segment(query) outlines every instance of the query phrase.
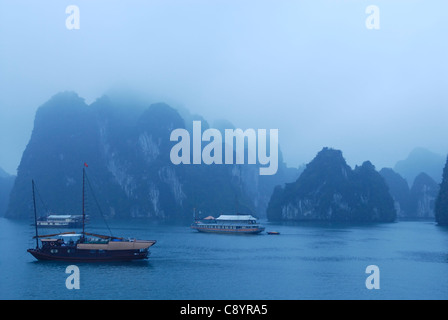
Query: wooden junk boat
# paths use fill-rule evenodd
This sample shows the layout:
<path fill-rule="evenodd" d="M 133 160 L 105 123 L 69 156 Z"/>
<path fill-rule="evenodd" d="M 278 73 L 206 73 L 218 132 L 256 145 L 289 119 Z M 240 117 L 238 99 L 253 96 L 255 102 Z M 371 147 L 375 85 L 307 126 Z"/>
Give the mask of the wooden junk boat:
<path fill-rule="evenodd" d="M 266 229 L 258 223 L 256 218 L 250 215 L 220 215 L 219 217 L 215 218 L 211 216 L 205 218 L 201 220 L 197 219 L 195 221 L 191 226 L 191 228 L 200 232 L 213 233 L 240 234 L 256 234 L 260 233 Z"/>
<path fill-rule="evenodd" d="M 85 180 L 85 168 L 83 168 L 82 229 L 82 233 L 70 232 L 64 232 L 55 234 L 43 235 L 39 235 L 38 232 L 34 181 L 32 181 L 35 225 L 35 230 L 36 248 L 26 250 L 38 260 L 53 260 L 73 262 L 92 262 L 115 261 L 126 261 L 147 259 L 150 253 L 148 249 L 156 243 L 156 240 L 139 240 L 89 233 L 85 232 L 85 209 L 84 202 Z M 39 246 L 39 239 L 42 244 Z"/>

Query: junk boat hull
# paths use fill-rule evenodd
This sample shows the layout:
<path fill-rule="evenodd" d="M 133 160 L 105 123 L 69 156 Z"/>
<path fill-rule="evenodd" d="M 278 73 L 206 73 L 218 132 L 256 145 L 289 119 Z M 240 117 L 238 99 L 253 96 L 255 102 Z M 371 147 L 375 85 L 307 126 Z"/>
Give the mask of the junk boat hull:
<path fill-rule="evenodd" d="M 38 260 L 64 261 L 69 262 L 96 262 L 121 261 L 142 260 L 147 259 L 150 253 L 148 248 L 155 243 L 155 242 L 140 249 L 116 250 L 90 249 L 85 248 L 80 250 L 79 246 L 55 246 L 47 248 L 30 249 L 26 250 Z"/>
<path fill-rule="evenodd" d="M 140 253 L 126 253 L 122 255 L 116 254 L 108 254 L 107 256 L 99 257 L 96 255 L 86 255 L 82 254 L 78 255 L 64 255 L 58 256 L 51 254 L 40 252 L 34 249 L 29 249 L 28 252 L 32 254 L 36 259 L 44 261 L 53 261 L 76 262 L 111 262 L 124 261 L 143 260 L 148 258 L 148 253 L 144 254 Z"/>

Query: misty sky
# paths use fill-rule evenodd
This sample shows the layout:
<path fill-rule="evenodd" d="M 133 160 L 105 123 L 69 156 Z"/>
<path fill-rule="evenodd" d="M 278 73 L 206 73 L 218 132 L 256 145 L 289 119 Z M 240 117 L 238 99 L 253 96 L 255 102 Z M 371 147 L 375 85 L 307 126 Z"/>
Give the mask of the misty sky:
<path fill-rule="evenodd" d="M 211 123 L 218 118 L 228 119 L 240 128 L 279 128 L 279 143 L 287 164 L 292 167 L 308 162 L 325 146 L 341 149 L 351 167 L 369 159 L 379 169 L 385 166 L 392 167 L 415 147 L 425 147 L 444 156 L 448 151 L 448 1 L 444 0 L 290 0 L 195 0 L 120 1 L 106 0 L 42 0 L 38 1 L 0 0 L 0 166 L 14 175 L 31 133 L 36 109 L 57 92 L 68 90 L 75 91 L 89 103 L 114 88 L 123 87 L 141 92 L 152 102 L 165 101 L 174 107 L 181 106 L 202 115 Z M 380 9 L 380 30 L 368 30 L 365 25 L 367 6 L 374 4 Z M 80 30 L 68 30 L 64 22 L 69 15 L 64 12 L 68 5 L 77 5 L 80 10 Z"/>

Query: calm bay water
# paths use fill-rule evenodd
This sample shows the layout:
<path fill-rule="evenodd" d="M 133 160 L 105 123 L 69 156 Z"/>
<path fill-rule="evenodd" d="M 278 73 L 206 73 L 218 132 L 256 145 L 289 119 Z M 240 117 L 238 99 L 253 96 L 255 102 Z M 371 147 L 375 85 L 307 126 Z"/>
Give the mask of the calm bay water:
<path fill-rule="evenodd" d="M 64 270 L 70 263 L 36 261 L 25 249 L 36 246 L 33 240 L 34 228 L 27 222 L 19 222 L 0 218 L 0 299 L 124 299 L 191 300 L 244 299 L 257 300 L 338 299 L 448 299 L 448 228 L 436 226 L 434 222 L 400 222 L 389 224 L 359 225 L 326 225 L 309 223 L 290 225 L 264 223 L 267 231 L 279 231 L 281 235 L 237 235 L 203 234 L 191 230 L 188 225 L 158 224 L 146 221 L 116 222 L 110 223 L 114 235 L 158 240 L 157 244 L 151 248 L 150 260 L 121 263 L 79 263 L 80 277 L 80 290 L 68 290 L 65 285 L 67 275 Z M 380 290 L 368 290 L 364 284 L 368 276 L 365 272 L 367 265 L 378 265 L 380 272 Z M 89 231 L 108 234 L 108 229 L 92 223 L 89 227 Z"/>

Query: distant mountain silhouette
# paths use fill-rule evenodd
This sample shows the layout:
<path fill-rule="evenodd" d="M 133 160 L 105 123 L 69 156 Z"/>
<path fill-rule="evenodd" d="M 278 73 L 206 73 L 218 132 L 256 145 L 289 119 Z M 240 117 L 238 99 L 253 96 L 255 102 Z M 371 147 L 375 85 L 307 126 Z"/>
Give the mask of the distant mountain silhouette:
<path fill-rule="evenodd" d="M 340 151 L 324 147 L 309 164 L 297 180 L 282 187 L 276 187 L 269 203 L 267 212 L 269 220 L 311 220 L 334 221 L 365 222 L 386 222 L 395 221 L 396 213 L 393 200 L 389 193 L 388 188 L 384 180 L 368 160 L 353 170 L 348 166 Z"/>
<path fill-rule="evenodd" d="M 445 160 L 444 156 L 434 153 L 424 148 L 416 148 L 411 151 L 407 158 L 403 160 L 397 162 L 394 167 L 394 171 L 398 173 L 407 180 L 409 186 L 411 186 L 415 178 L 422 172 L 424 172 L 429 175 L 432 179 L 438 183 L 440 183 L 442 178 L 442 172 Z"/>
<path fill-rule="evenodd" d="M 2 178 L 9 177 L 10 175 L 0 167 L 0 178 Z"/>
<path fill-rule="evenodd" d="M 410 189 L 408 184 L 406 180 L 399 174 L 390 168 L 382 168 L 379 172 L 384 179 L 387 185 L 388 185 L 389 191 L 395 203 L 395 207 L 398 217 L 407 217 L 412 212 L 410 194 Z"/>
<path fill-rule="evenodd" d="M 439 185 L 430 176 L 423 172 L 420 173 L 414 180 L 411 188 L 409 188 L 407 181 L 392 169 L 388 168 L 383 168 L 380 172 L 389 188 L 389 191 L 395 202 L 395 207 L 399 218 L 411 219 L 416 218 L 434 218 L 435 214 L 434 210 L 435 206 L 435 201 L 439 191 Z"/>

